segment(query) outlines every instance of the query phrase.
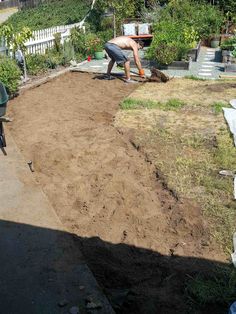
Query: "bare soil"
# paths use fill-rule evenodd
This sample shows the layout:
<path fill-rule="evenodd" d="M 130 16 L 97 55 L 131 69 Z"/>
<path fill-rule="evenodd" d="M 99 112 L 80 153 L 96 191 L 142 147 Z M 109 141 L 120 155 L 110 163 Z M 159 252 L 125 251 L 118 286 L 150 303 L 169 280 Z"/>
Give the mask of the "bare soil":
<path fill-rule="evenodd" d="M 114 127 L 114 118 L 119 108 L 119 104 L 123 98 L 128 96 L 136 87 L 124 84 L 121 80 L 105 81 L 94 79 L 93 75 L 77 73 L 69 73 L 37 88 L 26 91 L 9 103 L 8 113 L 14 120 L 10 127 L 11 132 L 26 160 L 32 160 L 35 169 L 34 176 L 45 192 L 60 219 L 70 232 L 75 233 L 80 239 L 78 243 L 82 249 L 86 260 L 98 281 L 110 298 L 117 313 L 187 313 L 187 305 L 184 295 L 185 282 L 192 275 L 199 272 L 206 272 L 219 262 L 225 262 L 225 257 L 210 240 L 207 224 L 204 220 L 199 206 L 189 199 L 179 199 L 172 191 L 167 189 L 162 179 L 158 178 L 158 170 L 146 156 L 133 145 L 128 131 L 123 132 Z M 158 92 L 161 85 L 155 85 Z"/>

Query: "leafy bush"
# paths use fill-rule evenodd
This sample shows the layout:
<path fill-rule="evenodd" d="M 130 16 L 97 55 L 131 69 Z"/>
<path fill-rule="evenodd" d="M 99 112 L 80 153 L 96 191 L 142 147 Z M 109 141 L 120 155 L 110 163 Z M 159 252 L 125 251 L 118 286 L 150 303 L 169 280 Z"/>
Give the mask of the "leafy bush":
<path fill-rule="evenodd" d="M 62 65 L 68 65 L 70 61 L 75 59 L 75 51 L 74 47 L 71 42 L 72 41 L 65 41 L 63 47 L 63 58 Z"/>
<path fill-rule="evenodd" d="M 26 62 L 28 73 L 31 75 L 37 75 L 42 73 L 46 71 L 48 67 L 47 66 L 47 57 L 46 55 L 36 54 L 26 55 Z"/>
<path fill-rule="evenodd" d="M 225 266 L 225 267 L 213 269 L 211 276 L 202 275 L 198 275 L 194 278 L 189 278 L 186 284 L 186 289 L 185 294 L 189 299 L 193 306 L 198 311 L 206 306 L 209 310 L 209 305 L 215 305 L 217 309 L 222 309 L 217 313 L 226 313 L 227 309 L 231 303 L 235 300 L 236 296 L 235 290 L 236 286 L 236 273 L 234 269 L 229 266 Z"/>
<path fill-rule="evenodd" d="M 186 27 L 182 25 L 182 24 L 178 22 L 161 21 L 154 26 L 154 37 L 151 45 L 147 52 L 147 57 L 150 59 L 154 59 L 160 64 L 166 65 L 169 64 L 175 60 L 181 60 L 185 57 L 187 52 L 191 47 L 193 41 L 191 37 L 185 37 Z"/>
<path fill-rule="evenodd" d="M 171 22 L 175 23 L 176 22 L 180 23 L 189 29 L 189 28 L 195 31 L 199 38 L 208 38 L 212 34 L 218 33 L 219 34 L 224 21 L 224 17 L 218 6 L 213 6 L 209 4 L 205 4 L 201 2 L 197 2 L 192 0 L 178 0 L 174 1 L 170 1 L 165 7 L 160 8 L 156 8 L 157 14 L 151 12 L 152 18 L 155 18 L 154 23 L 165 21 Z"/>
<path fill-rule="evenodd" d="M 72 30 L 71 28 L 70 41 L 73 46 L 76 53 L 80 53 L 85 56 L 86 56 L 87 52 L 86 41 L 86 34 L 80 30 L 76 28 L 73 28 Z"/>
<path fill-rule="evenodd" d="M 184 59 L 188 50 L 194 47 L 200 38 L 207 38 L 214 33 L 214 34 L 219 33 L 223 22 L 223 15 L 217 6 L 208 5 L 201 2 L 197 3 L 192 0 L 176 0 L 174 1 L 170 1 L 164 8 L 156 7 L 157 14 L 151 14 L 151 18 L 157 18 L 153 25 L 153 31 L 154 37 L 150 49 L 148 50 L 147 57 L 151 59 L 156 59 L 159 64 L 170 64 L 172 61 Z"/>
<path fill-rule="evenodd" d="M 52 69 L 54 69 L 59 65 L 63 63 L 63 54 L 58 52 L 54 52 L 53 50 L 49 50 L 46 54 L 45 56 L 46 58 L 45 63 L 47 68 Z"/>
<path fill-rule="evenodd" d="M 6 87 L 7 91 L 10 95 L 16 93 L 18 89 L 19 85 L 21 72 L 17 65 L 15 61 L 7 57 L 0 57 L 0 81 L 2 81 Z"/>
<path fill-rule="evenodd" d="M 108 29 L 103 31 L 97 32 L 97 36 L 101 39 L 102 43 L 104 44 L 109 40 L 112 38 L 113 38 L 113 30 L 112 28 L 108 28 Z"/>
<path fill-rule="evenodd" d="M 85 57 L 88 55 L 92 55 L 97 51 L 103 51 L 104 47 L 105 40 L 106 40 L 108 36 L 108 32 L 102 32 L 98 33 L 98 35 L 93 33 L 84 33 L 76 28 L 71 29 L 70 41 L 74 48 L 75 53 L 79 53 L 83 56 Z M 104 37 L 97 36 L 100 35 L 100 34 Z"/>
<path fill-rule="evenodd" d="M 222 50 L 228 50 L 233 51 L 235 49 L 236 45 L 236 36 L 229 38 L 224 41 L 221 45 L 222 46 L 220 46 Z"/>

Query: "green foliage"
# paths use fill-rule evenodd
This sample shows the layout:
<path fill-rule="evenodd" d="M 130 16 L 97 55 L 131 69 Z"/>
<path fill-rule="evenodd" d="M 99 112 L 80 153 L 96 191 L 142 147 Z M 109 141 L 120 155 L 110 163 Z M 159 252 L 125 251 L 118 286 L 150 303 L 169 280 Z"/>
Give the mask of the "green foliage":
<path fill-rule="evenodd" d="M 94 53 L 100 51 L 98 52 L 103 51 L 104 47 L 102 42 L 101 39 L 94 34 L 88 34 L 86 37 L 86 43 L 87 51 L 92 55 L 94 55 Z"/>
<path fill-rule="evenodd" d="M 16 32 L 16 30 L 14 33 L 12 43 L 11 41 L 13 53 L 15 53 L 18 49 L 22 49 L 20 50 L 25 51 L 26 49 L 25 44 L 32 36 L 32 31 L 27 27 L 23 27 L 21 31 L 20 29 L 20 32 Z"/>
<path fill-rule="evenodd" d="M 164 103 L 156 101 L 148 100 L 141 100 L 130 98 L 126 98 L 121 104 L 121 108 L 124 110 L 130 110 L 146 108 L 149 109 L 153 109 L 172 110 L 176 110 L 181 109 L 184 105 L 185 107 L 185 103 L 178 99 L 171 99 Z"/>
<path fill-rule="evenodd" d="M 71 29 L 70 37 L 70 41 L 73 46 L 76 53 L 82 53 L 80 54 L 85 55 L 87 54 L 86 39 L 86 34 L 80 30 L 76 28 L 72 28 L 74 29 Z"/>
<path fill-rule="evenodd" d="M 205 81 L 206 79 L 198 77 L 194 75 L 188 75 L 184 77 L 187 79 L 189 79 L 197 81 Z"/>
<path fill-rule="evenodd" d="M 147 57 L 150 59 L 156 59 L 158 63 L 166 65 L 175 60 L 180 60 L 186 57 L 187 51 L 195 46 L 199 38 L 208 38 L 211 34 L 220 33 L 220 30 L 223 23 L 223 16 L 221 11 L 217 7 L 190 0 L 171 0 L 166 6 L 161 9 L 159 8 L 153 27 L 153 31 L 154 37 L 151 46 L 147 53 Z"/>
<path fill-rule="evenodd" d="M 107 30 L 97 32 L 97 36 L 102 40 L 100 41 L 104 44 L 103 45 L 109 40 L 113 37 L 113 32 L 112 28 L 108 28 Z"/>
<path fill-rule="evenodd" d="M 200 1 L 199 2 L 191 0 L 172 0 L 160 11 L 156 23 L 160 21 L 177 22 L 192 32 L 196 33 L 197 37 L 204 38 L 208 38 L 209 35 L 215 33 L 219 33 L 224 21 L 224 17 L 222 13 L 217 6 L 213 6 L 209 4 L 205 4 Z"/>
<path fill-rule="evenodd" d="M 166 65 L 169 64 L 175 60 L 181 60 L 185 57 L 187 52 L 191 47 L 193 41 L 192 37 L 183 36 L 186 32 L 186 27 L 181 23 L 177 21 L 172 22 L 167 20 L 163 20 L 154 26 L 154 37 L 151 45 L 147 52 L 147 57 L 150 59 L 155 59 L 160 64 Z"/>
<path fill-rule="evenodd" d="M 226 267 L 219 269 L 215 269 L 211 277 L 207 276 L 199 275 L 194 278 L 189 279 L 186 286 L 186 295 L 194 307 L 199 310 L 199 306 L 203 309 L 205 305 L 214 304 L 219 307 L 226 309 L 222 313 L 226 311 L 230 304 L 235 301 L 236 295 L 236 274 L 235 270 L 230 267 Z"/>
<path fill-rule="evenodd" d="M 13 39 L 13 33 L 14 35 L 13 28 L 13 27 L 10 23 L 9 25 L 1 25 L 0 28 L 0 36 L 5 38 L 5 42 L 8 49 L 10 48 L 11 43 Z"/>
<path fill-rule="evenodd" d="M 10 24 L 8 25 L 4 25 L 0 26 L 0 36 L 2 36 L 5 38 L 8 49 L 11 47 L 14 55 L 18 49 L 22 49 L 20 50 L 25 51 L 25 45 L 26 41 L 32 37 L 32 31 L 27 27 L 23 27 L 20 31 L 16 31 L 12 25 Z"/>
<path fill-rule="evenodd" d="M 229 12 L 234 13 L 234 17 L 236 14 L 236 1 L 234 0 L 218 0 L 218 3 L 220 7 L 220 9 L 224 11 L 225 12 Z"/>
<path fill-rule="evenodd" d="M 98 0 L 96 6 L 99 9 L 103 11 L 112 10 L 114 11 L 116 17 L 117 31 L 119 33 L 121 29 L 121 25 L 122 21 L 123 20 L 127 18 L 136 17 L 137 15 L 141 10 L 144 6 L 144 1 L 142 0 L 121 0 L 123 1 L 117 0 Z"/>
<path fill-rule="evenodd" d="M 235 49 L 236 45 L 236 36 L 232 36 L 234 37 L 231 37 L 225 40 L 220 46 L 221 49 L 224 50 L 228 50 L 233 51 Z"/>
<path fill-rule="evenodd" d="M 45 59 L 46 68 L 50 69 L 54 69 L 59 65 L 63 64 L 63 54 L 61 52 L 57 52 L 53 50 L 49 50 L 45 55 L 46 58 Z"/>
<path fill-rule="evenodd" d="M 76 53 L 79 53 L 85 57 L 88 55 L 92 55 L 97 51 L 103 51 L 104 47 L 105 40 L 108 38 L 109 32 L 99 32 L 98 34 L 90 33 L 84 33 L 76 28 L 71 29 L 70 41 L 73 46 Z M 98 36 L 100 34 L 101 38 Z"/>
<path fill-rule="evenodd" d="M 62 50 L 61 37 L 61 33 L 56 33 L 52 36 L 54 36 L 54 49 L 58 52 L 60 52 Z"/>
<path fill-rule="evenodd" d="M 72 24 L 80 21 L 90 9 L 91 1 L 89 0 L 55 0 L 51 1 L 46 1 L 36 8 L 20 11 L 14 14 L 10 17 L 6 23 L 7 25 L 12 24 L 15 30 L 19 31 L 21 29 L 26 26 L 33 30 L 37 30 L 59 25 L 63 25 Z"/>
<path fill-rule="evenodd" d="M 36 54 L 26 55 L 26 62 L 28 73 L 31 75 L 37 75 L 42 73 L 46 71 L 47 69 L 47 57 L 46 55 Z"/>
<path fill-rule="evenodd" d="M 215 102 L 212 106 L 213 111 L 215 114 L 219 114 L 222 113 L 222 108 L 225 107 L 229 107 L 231 106 L 227 104 L 222 102 Z"/>
<path fill-rule="evenodd" d="M 20 79 L 21 72 L 17 65 L 15 61 L 7 57 L 0 57 L 0 81 L 2 81 L 6 87 L 7 90 L 9 94 L 13 94 L 18 90 Z"/>
<path fill-rule="evenodd" d="M 72 41 L 65 41 L 63 47 L 63 58 L 62 65 L 68 65 L 70 61 L 75 59 L 75 51 L 74 47 L 71 42 Z"/>

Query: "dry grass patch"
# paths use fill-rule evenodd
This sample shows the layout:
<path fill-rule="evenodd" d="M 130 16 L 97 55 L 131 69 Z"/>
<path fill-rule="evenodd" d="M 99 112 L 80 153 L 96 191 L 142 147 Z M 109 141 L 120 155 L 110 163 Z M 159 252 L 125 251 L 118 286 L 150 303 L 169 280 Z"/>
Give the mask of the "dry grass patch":
<path fill-rule="evenodd" d="M 205 216 L 209 223 L 212 236 L 216 239 L 226 254 L 232 251 L 232 235 L 235 230 L 236 206 L 233 197 L 233 183 L 232 178 L 221 177 L 218 172 L 223 169 L 236 170 L 235 148 L 222 113 L 222 107 L 228 105 L 230 99 L 235 98 L 236 84 L 231 82 L 222 81 L 200 81 L 185 79 L 175 79 L 166 84 L 146 84 L 134 92 L 121 106 L 124 110 L 120 111 L 116 118 L 116 126 L 134 129 L 134 143 L 143 150 L 156 166 L 158 171 L 168 187 L 181 197 L 193 199 L 199 203 Z"/>

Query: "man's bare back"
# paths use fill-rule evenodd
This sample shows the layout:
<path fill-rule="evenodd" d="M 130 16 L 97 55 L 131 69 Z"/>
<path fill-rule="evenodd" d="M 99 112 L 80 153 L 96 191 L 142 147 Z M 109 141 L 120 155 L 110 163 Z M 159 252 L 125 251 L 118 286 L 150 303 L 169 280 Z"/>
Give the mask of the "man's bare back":
<path fill-rule="evenodd" d="M 136 42 L 132 39 L 126 36 L 121 36 L 114 38 L 108 41 L 110 43 L 111 43 L 115 44 L 122 49 L 133 50 L 137 50 L 138 52 L 138 46 Z"/>

